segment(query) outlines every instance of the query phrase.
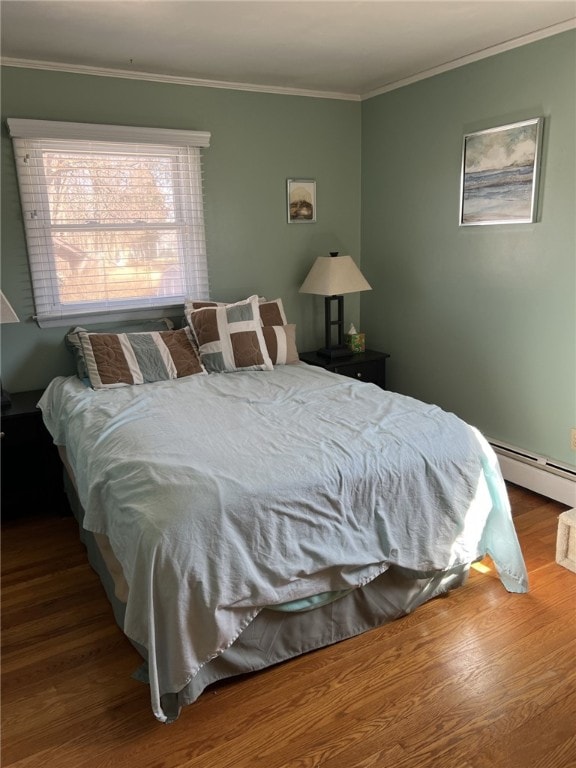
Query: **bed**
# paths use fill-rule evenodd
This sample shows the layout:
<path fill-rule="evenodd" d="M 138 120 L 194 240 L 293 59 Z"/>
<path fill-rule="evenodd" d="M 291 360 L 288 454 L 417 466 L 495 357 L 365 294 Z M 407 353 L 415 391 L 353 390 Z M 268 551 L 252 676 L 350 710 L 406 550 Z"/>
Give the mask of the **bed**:
<path fill-rule="evenodd" d="M 185 376 L 133 386 L 90 388 L 77 376 L 53 379 L 39 403 L 46 425 L 60 449 L 68 471 L 71 500 L 91 562 L 100 575 L 121 628 L 145 659 L 153 714 L 161 722 L 171 722 L 214 681 L 258 669 L 353 636 L 408 613 L 427 600 L 465 583 L 470 564 L 489 553 L 506 590 L 523 593 L 528 590 L 527 573 L 511 517 L 505 486 L 493 451 L 479 431 L 440 408 L 308 365 L 299 363 Z"/>

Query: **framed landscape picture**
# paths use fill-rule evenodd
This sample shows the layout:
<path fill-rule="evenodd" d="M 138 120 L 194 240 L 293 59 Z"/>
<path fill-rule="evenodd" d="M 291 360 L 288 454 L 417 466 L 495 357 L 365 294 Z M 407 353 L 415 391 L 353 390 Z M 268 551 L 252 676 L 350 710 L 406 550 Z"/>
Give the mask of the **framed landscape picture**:
<path fill-rule="evenodd" d="M 316 183 L 314 180 L 296 179 L 287 179 L 287 214 L 289 223 L 311 223 L 316 222 Z"/>
<path fill-rule="evenodd" d="M 506 224 L 513 223 L 531 223 L 536 221 L 538 181 L 541 150 L 543 117 L 531 119 L 464 135 L 462 160 L 460 210 L 460 225 Z"/>

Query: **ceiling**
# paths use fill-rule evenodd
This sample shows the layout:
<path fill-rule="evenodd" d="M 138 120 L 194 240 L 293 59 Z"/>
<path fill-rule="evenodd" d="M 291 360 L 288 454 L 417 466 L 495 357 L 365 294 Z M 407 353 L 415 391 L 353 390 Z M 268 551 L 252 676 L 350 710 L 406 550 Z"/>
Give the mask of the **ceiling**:
<path fill-rule="evenodd" d="M 1 0 L 1 53 L 4 64 L 31 66 L 204 84 L 277 92 L 304 92 L 325 96 L 359 99 L 576 26 L 576 0 L 374 0 L 355 2 L 351 0 L 209 0 L 202 2 L 185 0 Z"/>

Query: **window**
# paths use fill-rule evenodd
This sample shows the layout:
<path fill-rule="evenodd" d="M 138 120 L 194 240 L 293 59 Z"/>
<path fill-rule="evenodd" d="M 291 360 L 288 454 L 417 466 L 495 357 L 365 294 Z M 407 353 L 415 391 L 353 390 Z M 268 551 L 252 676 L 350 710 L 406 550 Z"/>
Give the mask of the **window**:
<path fill-rule="evenodd" d="M 208 298 L 208 283 L 204 226 L 200 148 L 209 146 L 209 133 L 13 119 L 7 120 L 14 146 L 38 324 L 43 325 L 66 325 L 73 319 L 112 319 L 147 316 L 177 308 L 188 298 Z"/>

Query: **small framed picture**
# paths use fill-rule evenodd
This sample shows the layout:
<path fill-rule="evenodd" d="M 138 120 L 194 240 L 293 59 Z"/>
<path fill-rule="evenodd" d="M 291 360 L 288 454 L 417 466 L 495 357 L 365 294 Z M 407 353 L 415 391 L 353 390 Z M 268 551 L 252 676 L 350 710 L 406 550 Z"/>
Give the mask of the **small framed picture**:
<path fill-rule="evenodd" d="M 316 222 L 316 184 L 315 180 L 303 179 L 287 179 L 287 211 L 288 223 L 312 223 Z"/>
<path fill-rule="evenodd" d="M 542 135 L 543 117 L 539 117 L 464 135 L 461 178 L 460 225 L 470 225 L 534 223 L 537 216 L 537 199 Z"/>

